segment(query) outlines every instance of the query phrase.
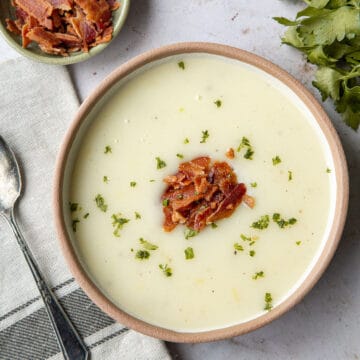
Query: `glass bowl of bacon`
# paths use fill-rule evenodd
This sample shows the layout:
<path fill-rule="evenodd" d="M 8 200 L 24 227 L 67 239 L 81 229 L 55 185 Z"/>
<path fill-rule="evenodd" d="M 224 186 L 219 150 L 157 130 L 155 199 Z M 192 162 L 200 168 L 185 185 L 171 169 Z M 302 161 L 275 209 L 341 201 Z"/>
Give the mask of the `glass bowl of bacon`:
<path fill-rule="evenodd" d="M 102 51 L 119 32 L 125 21 L 131 0 L 6 0 L 0 2 L 0 31 L 11 46 L 21 54 L 34 60 L 50 64 L 65 65 L 86 60 Z"/>

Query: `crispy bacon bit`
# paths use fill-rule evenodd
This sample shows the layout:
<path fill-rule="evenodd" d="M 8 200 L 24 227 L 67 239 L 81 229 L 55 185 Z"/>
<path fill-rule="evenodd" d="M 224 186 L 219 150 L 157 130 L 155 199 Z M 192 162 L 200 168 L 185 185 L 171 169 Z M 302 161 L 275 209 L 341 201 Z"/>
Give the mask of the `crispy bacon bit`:
<path fill-rule="evenodd" d="M 255 204 L 255 199 L 253 197 L 246 194 L 243 196 L 243 200 L 246 205 L 251 208 L 254 208 Z"/>
<path fill-rule="evenodd" d="M 116 0 L 12 0 L 11 3 L 15 8 L 15 20 L 6 19 L 7 25 L 7 29 L 11 32 L 22 36 L 22 46 L 25 48 L 33 41 L 37 43 L 41 50 L 47 53 L 68 56 L 70 52 L 79 51 L 89 52 L 89 49 L 99 44 L 108 42 L 112 39 L 113 29 L 111 18 L 111 12 L 117 10 L 120 5 Z"/>
<path fill-rule="evenodd" d="M 234 149 L 233 148 L 229 148 L 226 152 L 225 154 L 227 158 L 232 159 L 234 159 L 235 155 Z"/>
<path fill-rule="evenodd" d="M 231 167 L 225 162 L 216 162 L 212 163 L 209 157 L 204 156 L 196 158 L 189 162 L 180 163 L 177 174 L 166 176 L 163 180 L 168 186 L 161 198 L 163 205 L 164 220 L 163 229 L 168 232 L 172 231 L 178 224 L 184 224 L 193 230 L 200 231 L 210 224 L 218 220 L 231 216 L 235 209 L 239 206 L 243 199 L 249 207 L 253 207 L 255 203 L 254 199 L 250 196 L 246 195 L 246 186 L 242 183 L 237 183 L 237 178 Z"/>

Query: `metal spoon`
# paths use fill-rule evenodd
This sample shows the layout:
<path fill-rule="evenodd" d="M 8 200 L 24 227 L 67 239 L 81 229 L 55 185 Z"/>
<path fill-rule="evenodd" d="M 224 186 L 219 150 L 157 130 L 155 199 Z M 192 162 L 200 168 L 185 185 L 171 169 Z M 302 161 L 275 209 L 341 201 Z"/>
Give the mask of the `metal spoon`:
<path fill-rule="evenodd" d="M 18 164 L 12 151 L 0 135 L 0 214 L 6 219 L 13 231 L 20 247 L 30 268 L 42 297 L 50 320 L 54 329 L 60 348 L 66 360 L 86 360 L 88 357 L 88 350 L 50 289 L 45 282 L 31 253 L 20 231 L 15 219 L 14 210 L 14 206 L 21 193 L 22 182 Z"/>

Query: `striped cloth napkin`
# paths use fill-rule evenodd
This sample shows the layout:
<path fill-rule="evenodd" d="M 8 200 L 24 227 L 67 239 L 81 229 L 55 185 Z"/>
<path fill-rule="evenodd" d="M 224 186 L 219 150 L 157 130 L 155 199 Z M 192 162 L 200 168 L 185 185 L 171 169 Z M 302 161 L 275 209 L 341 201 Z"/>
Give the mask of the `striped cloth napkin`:
<path fill-rule="evenodd" d="M 163 342 L 137 333 L 117 323 L 105 314 L 91 301 L 79 287 L 68 270 L 61 253 L 56 237 L 52 219 L 51 200 L 54 163 L 58 148 L 65 131 L 79 105 L 75 92 L 65 68 L 40 64 L 23 59 L 16 59 L 0 64 L 0 133 L 13 149 L 18 159 L 24 175 L 24 192 L 17 210 L 19 224 L 30 247 L 49 285 L 53 286 L 56 295 L 91 351 L 91 359 L 152 359 L 160 360 L 171 359 Z M 4 221 L 0 217 L 0 359 L 13 360 L 62 359 L 55 337 L 34 281 L 13 235 Z"/>

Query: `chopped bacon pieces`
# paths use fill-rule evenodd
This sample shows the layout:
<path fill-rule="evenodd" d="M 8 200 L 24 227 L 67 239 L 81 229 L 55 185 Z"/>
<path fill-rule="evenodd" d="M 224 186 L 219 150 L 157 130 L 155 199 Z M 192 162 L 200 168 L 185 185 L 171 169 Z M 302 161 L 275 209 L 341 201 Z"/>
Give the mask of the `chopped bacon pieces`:
<path fill-rule="evenodd" d="M 176 174 L 165 177 L 164 181 L 168 186 L 161 198 L 164 204 L 163 208 L 164 218 L 163 229 L 168 232 L 172 231 L 178 224 L 184 224 L 188 227 L 196 231 L 200 231 L 210 224 L 218 220 L 231 216 L 235 209 L 239 206 L 243 199 L 249 207 L 253 207 L 255 203 L 254 199 L 250 196 L 246 195 L 246 186 L 242 183 L 237 183 L 237 178 L 232 168 L 225 162 L 217 162 L 211 163 L 210 157 L 203 156 L 193 159 L 192 161 L 181 163 Z"/>
<path fill-rule="evenodd" d="M 10 19 L 6 19 L 8 31 L 22 36 L 22 45 L 25 49 L 33 40 L 46 53 L 68 56 L 70 52 L 79 51 L 89 52 L 89 49 L 99 44 L 108 42 L 112 39 L 113 28 L 111 18 L 111 12 L 117 10 L 120 4 L 115 0 L 14 0 L 11 2 L 15 8 L 15 20 Z"/>

